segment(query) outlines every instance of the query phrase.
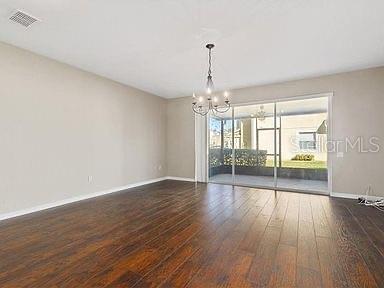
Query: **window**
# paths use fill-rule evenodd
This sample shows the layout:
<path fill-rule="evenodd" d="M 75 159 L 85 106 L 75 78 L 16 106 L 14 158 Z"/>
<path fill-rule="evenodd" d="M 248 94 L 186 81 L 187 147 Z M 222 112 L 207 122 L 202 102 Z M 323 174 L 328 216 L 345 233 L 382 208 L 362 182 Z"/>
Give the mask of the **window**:
<path fill-rule="evenodd" d="M 316 150 L 316 132 L 299 132 L 299 145 L 300 149 L 305 150 Z"/>

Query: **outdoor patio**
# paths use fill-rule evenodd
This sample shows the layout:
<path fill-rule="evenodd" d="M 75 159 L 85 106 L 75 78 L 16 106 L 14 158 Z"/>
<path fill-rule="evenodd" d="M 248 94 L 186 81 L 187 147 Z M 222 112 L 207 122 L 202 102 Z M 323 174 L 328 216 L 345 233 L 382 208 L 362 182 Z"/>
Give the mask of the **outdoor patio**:
<path fill-rule="evenodd" d="M 328 193 L 328 181 L 316 180 L 297 179 L 291 178 L 277 178 L 277 186 L 280 188 L 301 190 L 308 191 L 318 192 L 326 194 Z M 270 176 L 262 176 L 240 175 L 235 175 L 235 184 L 248 186 L 252 186 L 269 187 L 274 188 L 274 177 Z M 212 182 L 225 183 L 232 184 L 232 174 L 217 174 L 210 177 L 209 181 Z"/>

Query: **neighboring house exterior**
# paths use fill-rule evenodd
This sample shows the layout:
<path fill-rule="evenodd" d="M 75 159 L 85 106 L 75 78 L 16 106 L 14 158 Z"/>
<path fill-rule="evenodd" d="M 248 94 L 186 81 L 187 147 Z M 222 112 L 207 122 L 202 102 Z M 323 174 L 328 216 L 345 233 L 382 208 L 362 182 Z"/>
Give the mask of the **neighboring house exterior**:
<path fill-rule="evenodd" d="M 327 154 L 326 150 L 327 140 L 327 135 L 316 133 L 323 122 L 327 120 L 327 113 L 316 113 L 314 114 L 288 115 L 277 117 L 276 144 L 277 153 L 281 155 L 281 161 L 290 160 L 297 154 L 310 154 L 315 156 L 314 160 L 323 161 L 327 161 Z M 253 149 L 266 150 L 269 155 L 274 153 L 274 117 L 266 117 L 263 121 L 253 118 L 236 119 L 234 127 L 234 137 L 235 149 Z M 225 148 L 231 148 L 232 138 L 232 120 L 211 119 L 210 148 L 216 148 L 221 147 L 222 140 Z"/>

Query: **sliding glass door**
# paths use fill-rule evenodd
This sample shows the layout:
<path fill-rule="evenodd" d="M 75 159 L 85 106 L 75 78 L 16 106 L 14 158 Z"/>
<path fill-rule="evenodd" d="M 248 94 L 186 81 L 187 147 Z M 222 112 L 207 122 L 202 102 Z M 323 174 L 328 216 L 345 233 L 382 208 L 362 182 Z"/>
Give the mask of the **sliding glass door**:
<path fill-rule="evenodd" d="M 250 105 L 236 106 L 225 114 L 209 116 L 209 156 L 208 165 L 209 181 L 220 183 L 279 189 L 307 191 L 323 193 L 327 193 L 328 187 L 327 153 L 326 148 L 328 133 L 328 97 L 312 98 Z"/>
<path fill-rule="evenodd" d="M 234 183 L 240 185 L 245 185 L 265 187 L 271 188 L 275 187 L 274 171 L 275 151 L 275 127 L 274 106 L 273 102 L 268 104 L 241 106 L 234 108 L 234 121 L 235 125 L 234 136 L 234 152 L 235 156 L 234 175 Z"/>
<path fill-rule="evenodd" d="M 280 152 L 282 160 L 277 167 L 277 187 L 281 188 L 326 192 L 328 191 L 328 182 L 327 153 L 326 148 L 328 129 L 327 130 L 328 114 L 328 97 L 315 98 L 280 102 L 276 103 L 277 119 L 278 117 L 281 127 Z"/>
<path fill-rule="evenodd" d="M 232 164 L 233 152 L 233 130 L 232 109 L 226 113 L 217 115 L 210 115 L 208 124 L 209 134 L 208 169 L 208 181 L 229 184 L 233 183 L 233 168 Z"/>

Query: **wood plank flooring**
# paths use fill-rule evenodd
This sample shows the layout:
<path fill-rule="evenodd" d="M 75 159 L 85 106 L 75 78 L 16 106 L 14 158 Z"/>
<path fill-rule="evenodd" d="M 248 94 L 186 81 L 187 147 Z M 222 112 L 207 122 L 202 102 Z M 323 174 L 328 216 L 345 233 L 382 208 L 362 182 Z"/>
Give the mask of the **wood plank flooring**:
<path fill-rule="evenodd" d="M 0 222 L 0 287 L 221 287 L 384 287 L 384 213 L 372 208 L 358 206 L 355 201 L 315 195 L 273 191 L 213 184 L 208 185 L 174 181 L 164 181 L 157 183 L 48 210 Z"/>

